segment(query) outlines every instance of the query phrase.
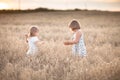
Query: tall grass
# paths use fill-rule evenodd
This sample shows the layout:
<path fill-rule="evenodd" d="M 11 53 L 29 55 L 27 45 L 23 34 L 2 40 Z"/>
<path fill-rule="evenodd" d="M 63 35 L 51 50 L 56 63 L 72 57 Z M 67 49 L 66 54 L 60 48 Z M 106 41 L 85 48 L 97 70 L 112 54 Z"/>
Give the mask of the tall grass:
<path fill-rule="evenodd" d="M 120 78 L 119 76 L 120 72 L 120 35 L 119 33 L 120 29 L 120 25 L 119 20 L 120 22 L 120 15 L 117 13 L 103 12 L 99 12 L 91 11 L 93 12 L 85 11 L 76 11 L 74 12 L 44 12 L 30 13 L 4 14 L 0 14 L 0 80 L 119 80 Z M 83 58 L 76 56 L 72 55 L 71 50 L 71 46 L 67 47 L 63 45 L 63 41 L 70 38 L 72 34 L 69 31 L 67 24 L 74 18 L 78 19 L 81 23 L 81 26 L 83 31 L 87 49 L 87 56 Z M 40 36 L 38 36 L 47 42 L 43 45 L 40 45 L 39 48 L 40 51 L 35 56 L 31 57 L 27 57 L 26 55 L 27 47 L 27 43 L 25 42 L 25 38 L 24 36 L 32 25 L 36 25 L 39 27 L 40 31 Z"/>

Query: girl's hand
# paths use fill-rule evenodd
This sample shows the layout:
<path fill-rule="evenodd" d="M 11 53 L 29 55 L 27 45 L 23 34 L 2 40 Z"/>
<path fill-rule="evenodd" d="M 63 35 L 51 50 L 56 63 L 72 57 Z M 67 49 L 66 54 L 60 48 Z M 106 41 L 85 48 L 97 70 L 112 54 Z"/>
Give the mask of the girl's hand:
<path fill-rule="evenodd" d="M 45 44 L 45 41 L 41 41 L 40 45 L 41 44 Z"/>
<path fill-rule="evenodd" d="M 66 41 L 65 40 L 64 45 L 69 45 L 69 43 L 70 42 Z"/>
<path fill-rule="evenodd" d="M 28 38 L 30 36 L 27 34 L 25 34 L 25 37 Z"/>

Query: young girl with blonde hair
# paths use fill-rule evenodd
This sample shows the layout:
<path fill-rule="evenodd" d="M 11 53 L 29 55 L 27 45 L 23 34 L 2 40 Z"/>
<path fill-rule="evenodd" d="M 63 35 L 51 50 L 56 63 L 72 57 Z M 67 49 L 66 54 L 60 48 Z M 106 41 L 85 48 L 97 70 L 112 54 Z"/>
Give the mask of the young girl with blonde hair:
<path fill-rule="evenodd" d="M 27 52 L 27 55 L 33 55 L 38 52 L 38 48 L 37 44 L 43 44 L 43 41 L 41 41 L 38 39 L 39 29 L 36 27 L 31 27 L 29 32 L 30 33 L 25 35 L 26 37 L 26 41 L 28 44 L 29 48 Z"/>

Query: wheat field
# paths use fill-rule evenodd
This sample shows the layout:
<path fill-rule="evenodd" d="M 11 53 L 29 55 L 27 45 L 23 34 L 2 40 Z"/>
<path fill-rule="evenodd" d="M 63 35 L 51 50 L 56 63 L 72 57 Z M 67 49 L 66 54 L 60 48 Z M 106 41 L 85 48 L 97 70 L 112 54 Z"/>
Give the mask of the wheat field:
<path fill-rule="evenodd" d="M 111 12 L 89 11 L 53 11 L 55 12 L 50 11 L 49 12 L 45 12 L 17 13 L 0 13 L 0 80 L 120 80 L 120 13 L 118 12 Z M 63 41 L 67 39 L 70 39 L 72 35 L 73 34 L 69 32 L 68 23 L 73 19 L 77 19 L 81 24 L 81 29 L 82 29 L 84 33 L 84 37 L 87 49 L 87 56 L 83 58 L 76 56 L 72 55 L 71 50 L 71 46 L 65 46 L 63 45 Z M 40 30 L 39 34 L 39 38 L 40 38 L 46 42 L 44 45 L 40 45 L 39 48 L 39 52 L 37 55 L 30 57 L 26 57 L 27 45 L 25 41 L 25 34 L 28 33 L 29 29 L 32 26 L 38 26 Z"/>

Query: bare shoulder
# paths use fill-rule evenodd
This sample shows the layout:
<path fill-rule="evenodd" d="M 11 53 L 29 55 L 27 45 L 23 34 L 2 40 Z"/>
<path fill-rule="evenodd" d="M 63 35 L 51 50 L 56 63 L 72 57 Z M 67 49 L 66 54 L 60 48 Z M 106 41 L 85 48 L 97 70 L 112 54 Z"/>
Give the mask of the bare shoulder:
<path fill-rule="evenodd" d="M 82 35 L 82 30 L 80 30 L 76 32 L 76 35 Z"/>

